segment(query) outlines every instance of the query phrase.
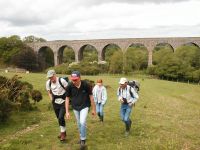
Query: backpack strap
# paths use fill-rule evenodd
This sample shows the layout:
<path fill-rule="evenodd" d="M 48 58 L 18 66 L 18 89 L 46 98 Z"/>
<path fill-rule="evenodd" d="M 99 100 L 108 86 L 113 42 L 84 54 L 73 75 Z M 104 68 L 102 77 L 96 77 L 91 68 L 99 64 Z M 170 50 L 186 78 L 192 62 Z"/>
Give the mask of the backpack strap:
<path fill-rule="evenodd" d="M 62 87 L 62 88 L 66 90 L 66 89 L 62 83 L 61 81 L 61 77 L 59 77 L 59 83 Z"/>
<path fill-rule="evenodd" d="M 64 86 L 61 81 L 61 77 L 59 77 L 58 81 L 59 79 L 59 83 L 62 87 L 62 88 L 66 90 L 66 88 Z M 50 93 L 51 91 L 51 81 L 49 81 Z"/>
<path fill-rule="evenodd" d="M 134 98 L 134 96 L 131 90 L 132 87 L 130 85 L 129 92 L 132 98 Z"/>

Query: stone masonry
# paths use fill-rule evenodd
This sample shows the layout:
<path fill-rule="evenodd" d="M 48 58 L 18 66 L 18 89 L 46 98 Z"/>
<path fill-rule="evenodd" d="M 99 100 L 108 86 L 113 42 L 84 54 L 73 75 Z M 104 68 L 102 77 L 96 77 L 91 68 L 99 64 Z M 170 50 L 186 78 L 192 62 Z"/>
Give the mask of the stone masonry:
<path fill-rule="evenodd" d="M 175 37 L 173 38 L 136 38 L 116 39 L 105 39 L 85 40 L 64 40 L 54 41 L 40 42 L 36 42 L 28 44 L 37 53 L 39 53 L 43 48 L 48 47 L 53 51 L 54 57 L 54 64 L 57 65 L 61 63 L 62 63 L 61 57 L 61 53 L 63 49 L 67 46 L 72 48 L 75 54 L 75 60 L 76 62 L 80 62 L 82 58 L 82 52 L 81 50 L 84 46 L 89 45 L 95 47 L 98 53 L 98 61 L 104 61 L 105 51 L 106 46 L 113 44 L 117 45 L 121 49 L 124 54 L 132 44 L 142 44 L 147 48 L 148 54 L 148 66 L 152 65 L 152 56 L 153 50 L 158 44 L 163 43 L 169 44 L 173 49 L 173 51 L 175 51 L 177 47 L 178 47 L 185 44 L 192 43 L 197 46 L 199 47 L 200 45 L 200 37 Z"/>

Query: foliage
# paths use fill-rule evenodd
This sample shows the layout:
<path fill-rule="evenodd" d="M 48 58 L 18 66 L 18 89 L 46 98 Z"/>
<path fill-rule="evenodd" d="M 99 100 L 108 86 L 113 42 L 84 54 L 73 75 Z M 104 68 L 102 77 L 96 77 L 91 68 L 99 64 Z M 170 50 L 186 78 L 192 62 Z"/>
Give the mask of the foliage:
<path fill-rule="evenodd" d="M 26 69 L 27 70 L 34 71 L 39 70 L 39 65 L 38 65 L 36 53 L 30 48 L 28 47 L 26 47 L 18 53 L 13 56 L 12 60 L 13 64 L 15 64 L 17 67 Z"/>
<path fill-rule="evenodd" d="M 23 82 L 19 80 L 21 78 L 16 75 L 9 79 L 8 79 L 2 76 L 0 76 L 0 92 L 1 96 L 0 103 L 0 113 L 1 111 L 0 118 L 1 116 L 0 120 L 4 121 L 8 118 L 8 114 L 13 110 L 15 109 L 20 110 L 32 110 L 32 106 L 29 100 L 29 97 L 31 93 L 32 93 L 33 87 L 30 83 L 26 82 Z M 32 95 L 33 100 L 38 101 L 42 100 L 42 96 L 40 92 L 38 91 L 33 91 L 35 94 L 36 95 Z M 6 112 L 8 113 L 3 113 Z"/>
<path fill-rule="evenodd" d="M 109 72 L 114 74 L 115 73 L 122 73 L 123 69 L 123 53 L 120 51 L 115 51 L 113 55 L 111 56 L 110 61 Z"/>
<path fill-rule="evenodd" d="M 85 62 L 89 62 L 98 61 L 98 55 L 96 49 L 92 46 L 88 45 L 84 48 L 83 53 L 83 61 Z"/>
<path fill-rule="evenodd" d="M 200 67 L 199 65 L 200 63 L 200 50 L 198 47 L 190 45 L 186 45 L 186 46 L 179 47 L 173 54 L 170 50 L 164 49 L 160 49 L 159 51 L 155 51 L 153 57 L 155 64 L 153 67 L 150 68 L 149 67 L 147 72 L 150 74 L 159 76 L 160 78 L 170 80 L 185 81 L 189 81 L 200 82 L 199 77 L 199 71 L 198 71 Z"/>
<path fill-rule="evenodd" d="M 42 38 L 33 36 L 34 35 L 31 35 L 23 38 L 23 42 L 26 43 L 39 42 L 45 42 L 46 40 Z"/>
<path fill-rule="evenodd" d="M 75 55 L 74 51 L 70 48 L 66 47 L 63 52 L 63 63 L 71 63 L 75 61 Z"/>
<path fill-rule="evenodd" d="M 47 47 L 43 47 L 45 48 L 41 48 L 39 51 L 38 56 L 38 62 L 40 67 L 40 71 L 41 71 L 49 67 L 54 66 L 54 56 L 53 51 L 49 48 Z"/>
<path fill-rule="evenodd" d="M 127 55 L 124 57 L 126 57 L 125 61 L 125 65 L 128 69 L 129 71 L 130 69 L 130 72 L 134 70 L 139 70 L 146 69 L 147 67 L 148 62 L 147 62 L 148 60 L 148 56 L 147 51 L 148 50 L 139 48 L 131 47 L 129 48 L 128 49 L 125 55 Z"/>
<path fill-rule="evenodd" d="M 13 104 L 12 102 L 8 100 L 8 94 L 9 94 L 7 89 L 6 88 L 2 88 L 1 86 L 0 91 L 0 96 L 1 94 L 0 99 L 0 122 L 4 122 L 8 119 L 13 108 Z"/>
<path fill-rule="evenodd" d="M 33 99 L 35 103 L 41 101 L 42 99 L 42 95 L 40 91 L 38 90 L 33 90 L 31 93 L 32 99 Z"/>
<path fill-rule="evenodd" d="M 18 53 L 23 47 L 24 46 L 22 41 L 21 40 L 19 36 L 13 35 L 15 36 L 11 36 L 7 38 L 5 37 L 0 38 L 0 57 L 3 62 L 7 64 L 11 64 L 11 60 L 13 56 L 14 55 Z"/>

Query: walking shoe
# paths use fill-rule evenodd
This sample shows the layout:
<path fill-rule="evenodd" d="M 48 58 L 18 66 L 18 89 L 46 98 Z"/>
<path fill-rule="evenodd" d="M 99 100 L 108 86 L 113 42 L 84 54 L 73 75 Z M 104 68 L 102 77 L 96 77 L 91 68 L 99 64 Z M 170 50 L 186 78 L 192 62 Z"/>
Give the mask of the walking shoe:
<path fill-rule="evenodd" d="M 60 141 L 65 141 L 66 139 L 66 132 L 61 132 Z"/>
<path fill-rule="evenodd" d="M 132 121 L 130 119 L 129 130 L 130 131 L 132 123 Z"/>
<path fill-rule="evenodd" d="M 103 122 L 103 120 L 104 116 L 100 116 L 100 121 Z"/>
<path fill-rule="evenodd" d="M 125 122 L 126 133 L 127 132 L 131 131 L 130 130 L 130 126 L 128 122 Z"/>
<path fill-rule="evenodd" d="M 85 149 L 86 145 L 85 144 L 85 140 L 81 140 L 80 143 L 80 149 L 83 150 Z"/>
<path fill-rule="evenodd" d="M 126 131 L 125 133 L 125 137 L 129 136 L 129 131 Z"/>
<path fill-rule="evenodd" d="M 60 133 L 57 137 L 59 140 L 61 137 L 61 131 Z"/>

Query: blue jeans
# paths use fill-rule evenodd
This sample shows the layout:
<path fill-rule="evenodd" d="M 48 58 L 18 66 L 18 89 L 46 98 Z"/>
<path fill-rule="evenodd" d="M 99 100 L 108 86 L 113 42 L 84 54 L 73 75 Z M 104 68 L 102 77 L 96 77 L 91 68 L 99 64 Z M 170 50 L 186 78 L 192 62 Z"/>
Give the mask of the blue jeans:
<path fill-rule="evenodd" d="M 103 109 L 104 105 L 101 104 L 103 103 L 96 103 L 96 110 L 97 114 L 100 114 L 98 115 L 103 116 L 104 112 L 103 114 Z"/>
<path fill-rule="evenodd" d="M 131 123 L 130 116 L 132 109 L 132 107 L 127 104 L 121 104 L 120 114 L 122 121 L 126 124 L 130 124 Z"/>
<path fill-rule="evenodd" d="M 73 110 L 76 118 L 80 134 L 80 138 L 81 140 L 85 140 L 86 138 L 86 121 L 88 113 L 89 108 L 87 107 L 79 111 L 75 110 Z"/>

